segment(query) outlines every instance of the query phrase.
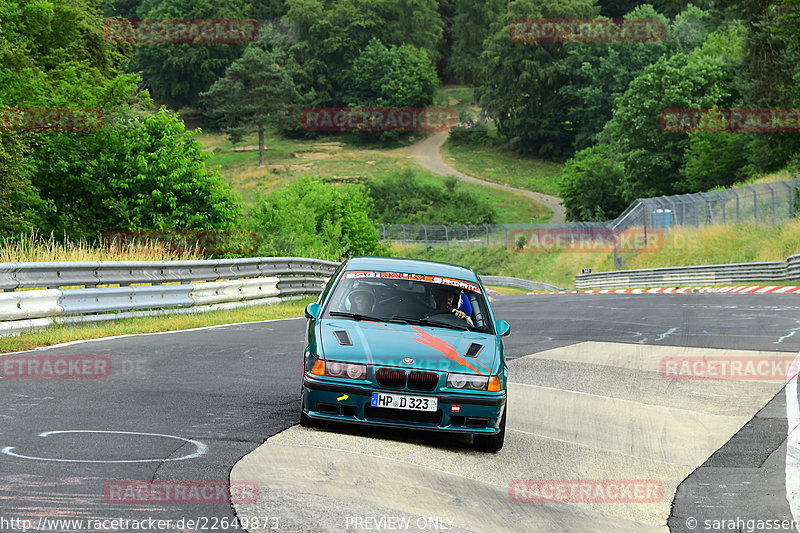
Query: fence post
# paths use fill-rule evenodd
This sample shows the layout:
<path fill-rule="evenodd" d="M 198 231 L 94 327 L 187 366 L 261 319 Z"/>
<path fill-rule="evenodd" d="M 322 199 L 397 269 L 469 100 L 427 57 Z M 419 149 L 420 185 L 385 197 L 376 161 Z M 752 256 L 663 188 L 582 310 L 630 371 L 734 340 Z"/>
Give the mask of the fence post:
<path fill-rule="evenodd" d="M 775 192 L 773 188 L 771 187 L 769 183 L 764 183 L 764 185 L 768 187 L 770 191 L 771 195 L 771 202 L 772 222 L 773 227 L 775 224 Z"/>
<path fill-rule="evenodd" d="M 740 222 L 740 198 L 738 193 L 733 189 L 731 189 L 736 198 L 736 223 L 739 224 Z"/>
<path fill-rule="evenodd" d="M 755 190 L 752 186 L 748 185 L 744 185 L 753 192 L 754 212 L 754 222 L 756 223 L 758 222 L 757 207 L 757 194 Z"/>
<path fill-rule="evenodd" d="M 401 225 L 403 232 L 403 243 L 406 244 L 406 230 L 405 225 L 402 225 L 401 223 Z"/>
<path fill-rule="evenodd" d="M 426 247 L 428 246 L 428 241 L 427 226 L 425 225 L 423 225 L 425 243 Z"/>
<path fill-rule="evenodd" d="M 468 225 L 465 224 L 466 234 L 466 239 L 468 247 L 471 248 L 471 243 L 469 237 L 469 229 Z"/>
<path fill-rule="evenodd" d="M 791 220 L 792 216 L 792 205 L 793 193 L 794 189 L 793 188 L 789 183 L 785 181 L 781 181 L 780 184 L 781 183 L 786 187 L 787 187 L 789 193 L 788 196 L 789 199 L 788 204 L 788 215 L 787 220 Z"/>
<path fill-rule="evenodd" d="M 443 226 L 445 230 L 445 235 L 446 247 L 449 251 L 449 241 L 448 230 L 446 225 L 443 225 Z"/>
<path fill-rule="evenodd" d="M 484 225 L 486 229 L 486 245 L 488 249 L 490 247 L 489 234 L 489 226 L 486 224 L 484 224 Z"/>

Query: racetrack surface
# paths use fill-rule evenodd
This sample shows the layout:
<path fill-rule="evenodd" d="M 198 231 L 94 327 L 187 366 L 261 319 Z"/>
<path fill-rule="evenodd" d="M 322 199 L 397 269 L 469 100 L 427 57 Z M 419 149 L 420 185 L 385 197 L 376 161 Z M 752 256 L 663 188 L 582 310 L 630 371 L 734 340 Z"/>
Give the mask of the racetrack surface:
<path fill-rule="evenodd" d="M 667 531 L 687 531 L 686 519 L 712 519 L 734 518 L 792 519 L 786 492 L 794 477 L 786 475 L 787 411 L 795 401 L 781 381 L 668 380 L 658 372 L 663 357 L 796 355 L 800 348 L 800 302 L 794 295 L 578 295 L 502 296 L 493 305 L 498 317 L 508 320 L 514 329 L 505 342 L 510 367 L 509 414 L 505 448 L 496 455 L 472 452 L 468 438 L 335 425 L 311 430 L 296 427 L 304 321 L 295 319 L 75 343 L 20 355 L 99 355 L 109 357 L 114 370 L 109 378 L 92 380 L 0 379 L 0 449 L 11 452 L 0 454 L 0 518 L 197 518 L 234 519 L 229 503 L 107 503 L 102 492 L 107 483 L 123 480 L 227 480 L 258 481 L 258 503 L 235 505 L 239 517 L 276 517 L 265 527 L 249 527 L 250 531 L 355 531 L 379 524 L 398 531 L 408 517 L 409 531 Z M 645 503 L 515 503 L 512 482 L 525 479 L 598 480 L 658 480 L 665 497 Z M 173 527 L 162 531 L 202 531 L 198 528 Z"/>

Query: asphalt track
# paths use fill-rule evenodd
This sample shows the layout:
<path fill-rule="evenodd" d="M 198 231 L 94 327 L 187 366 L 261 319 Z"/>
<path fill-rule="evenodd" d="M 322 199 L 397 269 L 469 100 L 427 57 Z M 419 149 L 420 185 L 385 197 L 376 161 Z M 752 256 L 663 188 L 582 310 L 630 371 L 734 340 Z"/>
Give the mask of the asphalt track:
<path fill-rule="evenodd" d="M 513 333 L 505 341 L 511 376 L 507 445 L 498 455 L 472 452 L 468 439 L 435 434 L 368 430 L 335 425 L 309 430 L 296 427 L 304 320 L 287 320 L 76 343 L 7 357 L 89 355 L 109 357 L 113 373 L 104 380 L 1 379 L 0 386 L 0 531 L 22 531 L 9 520 L 77 519 L 196 520 L 202 523 L 155 531 L 234 531 L 219 526 L 235 517 L 231 504 L 107 501 L 103 487 L 126 480 L 167 481 L 228 480 L 259 483 L 258 502 L 234 506 L 239 518 L 258 518 L 253 531 L 387 531 L 668 531 L 720 531 L 759 531 L 757 520 L 770 520 L 771 532 L 796 513 L 797 463 L 796 442 L 797 386 L 780 380 L 669 380 L 660 375 L 659 364 L 668 357 L 794 357 L 800 350 L 800 298 L 795 295 L 579 295 L 503 296 L 494 303 L 496 314 L 512 323 Z M 647 502 L 532 503 L 514 500 L 514 480 L 647 480 L 660 482 L 664 496 Z M 94 531 L 85 527 L 38 527 L 44 531 Z"/>

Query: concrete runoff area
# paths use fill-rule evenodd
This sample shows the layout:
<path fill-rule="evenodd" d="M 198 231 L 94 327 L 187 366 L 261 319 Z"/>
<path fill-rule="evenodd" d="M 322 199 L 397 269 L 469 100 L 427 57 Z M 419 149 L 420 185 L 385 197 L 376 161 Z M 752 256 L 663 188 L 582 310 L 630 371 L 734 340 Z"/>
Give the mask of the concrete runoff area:
<path fill-rule="evenodd" d="M 235 505 L 238 516 L 277 516 L 284 531 L 323 531 L 388 530 L 435 531 L 665 531 L 677 487 L 753 418 L 784 386 L 786 380 L 696 379 L 665 379 L 661 372 L 664 358 L 795 358 L 791 352 L 765 352 L 594 342 L 585 342 L 521 357 L 509 362 L 508 423 L 504 449 L 493 455 L 471 450 L 469 437 L 341 425 L 307 429 L 295 426 L 274 436 L 237 463 L 231 473 L 231 481 L 258 481 L 262 496 L 255 504 Z M 622 483 L 639 480 L 656 481 L 664 488 L 659 500 L 566 502 L 562 500 L 540 501 L 515 501 L 515 480 L 536 480 L 539 487 L 546 481 Z"/>

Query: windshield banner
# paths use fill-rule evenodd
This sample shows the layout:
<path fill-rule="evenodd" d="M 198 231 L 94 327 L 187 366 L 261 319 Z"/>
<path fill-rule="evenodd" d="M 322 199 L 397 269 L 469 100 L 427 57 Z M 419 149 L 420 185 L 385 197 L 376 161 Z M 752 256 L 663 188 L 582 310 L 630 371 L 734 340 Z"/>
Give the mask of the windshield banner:
<path fill-rule="evenodd" d="M 410 273 L 367 271 L 350 271 L 344 273 L 344 279 L 397 279 L 428 282 L 440 284 L 481 293 L 480 286 L 474 283 L 456 279 L 438 276 Z"/>

